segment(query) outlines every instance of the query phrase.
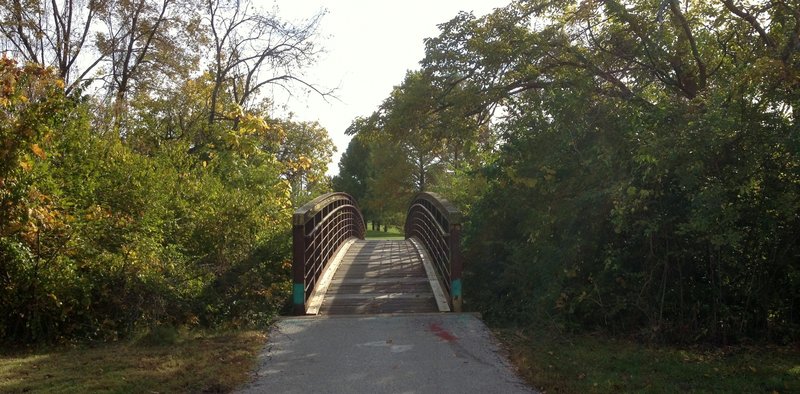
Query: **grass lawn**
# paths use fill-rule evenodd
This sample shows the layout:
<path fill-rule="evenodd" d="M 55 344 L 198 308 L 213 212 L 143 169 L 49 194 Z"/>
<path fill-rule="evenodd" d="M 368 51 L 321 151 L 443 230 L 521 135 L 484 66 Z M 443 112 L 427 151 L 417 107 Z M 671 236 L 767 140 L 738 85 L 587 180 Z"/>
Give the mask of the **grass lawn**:
<path fill-rule="evenodd" d="M 68 393 L 77 392 L 110 392 L 119 393 L 228 392 L 248 381 L 250 372 L 254 369 L 257 356 L 266 339 L 265 333 L 253 331 L 242 331 L 217 334 L 181 334 L 173 345 L 146 345 L 139 343 L 113 343 L 67 349 L 36 350 L 11 353 L 0 352 L 0 392 Z"/>
<path fill-rule="evenodd" d="M 374 230 L 376 231 L 371 230 L 371 225 L 368 224 L 367 229 L 366 235 L 365 239 L 381 240 L 381 239 L 385 240 L 400 239 L 404 239 L 404 234 L 401 228 L 392 226 L 388 226 L 388 231 L 384 233 L 382 225 L 380 231 Z"/>
<path fill-rule="evenodd" d="M 683 392 L 768 393 L 800 393 L 800 350 L 796 347 L 755 347 L 745 346 L 710 350 L 708 349 L 647 346 L 628 341 L 611 339 L 588 335 L 561 335 L 541 330 L 497 330 L 496 334 L 508 349 L 513 363 L 519 369 L 521 376 L 533 386 L 546 393 L 607 393 L 630 392 L 671 393 Z"/>

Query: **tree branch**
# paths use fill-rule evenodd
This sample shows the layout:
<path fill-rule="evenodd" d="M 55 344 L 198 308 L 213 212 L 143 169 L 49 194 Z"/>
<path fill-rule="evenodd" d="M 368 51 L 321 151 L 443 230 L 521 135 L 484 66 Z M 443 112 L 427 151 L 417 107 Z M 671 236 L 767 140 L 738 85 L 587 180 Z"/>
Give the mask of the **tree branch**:
<path fill-rule="evenodd" d="M 722 3 L 733 13 L 739 17 L 744 20 L 754 28 L 767 46 L 772 49 L 776 49 L 776 45 L 766 32 L 765 30 L 754 16 L 739 8 L 734 4 L 733 0 L 722 0 Z"/>

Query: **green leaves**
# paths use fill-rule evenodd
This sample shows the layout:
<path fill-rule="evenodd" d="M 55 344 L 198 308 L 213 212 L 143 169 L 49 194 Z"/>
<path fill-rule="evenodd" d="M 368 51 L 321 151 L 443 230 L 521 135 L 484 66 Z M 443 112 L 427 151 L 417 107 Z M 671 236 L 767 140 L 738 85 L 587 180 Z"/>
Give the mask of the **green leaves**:
<path fill-rule="evenodd" d="M 725 341 L 742 337 L 796 338 L 800 325 L 796 296 L 800 291 L 797 234 L 800 230 L 798 174 L 797 75 L 797 43 L 798 8 L 788 4 L 761 7 L 734 2 L 568 1 L 538 3 L 518 1 L 481 18 L 464 13 L 441 25 L 441 35 L 428 40 L 421 75 L 427 77 L 441 112 L 483 124 L 489 122 L 500 136 L 494 161 L 480 166 L 489 181 L 476 191 L 465 242 L 473 294 L 468 300 L 491 320 L 529 322 L 550 319 L 572 326 L 599 327 L 666 338 Z M 405 96 L 419 104 L 421 95 Z"/>
<path fill-rule="evenodd" d="M 0 80 L 8 81 L 5 97 L 8 103 L 0 112 L 9 122 L 0 127 L 0 140 L 6 148 L 0 194 L 0 314 L 7 317 L 0 324 L 0 341 L 53 341 L 72 338 L 116 338 L 129 335 L 138 327 L 164 323 L 176 325 L 265 324 L 284 304 L 288 293 L 289 226 L 292 206 L 287 182 L 281 178 L 284 167 L 272 150 L 262 149 L 279 131 L 259 118 L 245 115 L 239 130 L 202 130 L 235 134 L 236 143 L 219 141 L 193 153 L 184 139 L 164 140 L 150 146 L 138 133 L 126 141 L 94 133 L 86 107 L 67 99 L 49 72 L 34 67 L 20 68 L 8 60 L 0 70 Z"/>

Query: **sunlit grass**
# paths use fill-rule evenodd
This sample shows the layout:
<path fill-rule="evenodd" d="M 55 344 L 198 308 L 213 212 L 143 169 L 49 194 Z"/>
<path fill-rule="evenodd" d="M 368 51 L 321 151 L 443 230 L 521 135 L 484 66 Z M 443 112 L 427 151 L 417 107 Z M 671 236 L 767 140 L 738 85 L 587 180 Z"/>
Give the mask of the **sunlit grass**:
<path fill-rule="evenodd" d="M 366 239 L 383 240 L 404 239 L 404 235 L 403 230 L 399 228 L 394 226 L 388 226 L 386 232 L 383 231 L 383 227 L 381 225 L 380 230 L 371 230 L 371 228 L 368 224 L 366 235 Z"/>
<path fill-rule="evenodd" d="M 258 354 L 266 339 L 265 334 L 253 331 L 243 331 L 214 334 L 182 334 L 176 343 L 168 345 L 144 345 L 133 343 L 115 343 L 66 349 L 26 351 L 0 355 L 0 392 L 69 393 L 82 392 L 149 393 L 198 392 L 229 392 L 247 381 L 254 366 Z"/>
<path fill-rule="evenodd" d="M 800 392 L 800 349 L 789 347 L 735 347 L 719 349 L 682 348 L 663 346 L 646 346 L 631 341 L 610 339 L 587 335 L 562 335 L 543 330 L 497 330 L 498 336 L 508 349 L 512 360 L 522 376 L 533 386 L 547 393 L 608 393 L 631 392 L 666 393 L 684 392 L 791 393 Z"/>

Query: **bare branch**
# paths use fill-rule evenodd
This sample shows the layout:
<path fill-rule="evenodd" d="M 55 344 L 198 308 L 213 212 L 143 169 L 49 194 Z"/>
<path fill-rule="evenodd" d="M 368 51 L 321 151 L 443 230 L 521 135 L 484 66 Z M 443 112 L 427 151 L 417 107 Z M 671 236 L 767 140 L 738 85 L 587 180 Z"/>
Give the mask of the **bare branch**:
<path fill-rule="evenodd" d="M 330 94 L 307 82 L 294 73 L 311 62 L 316 55 L 316 50 L 311 40 L 315 34 L 321 15 L 317 15 L 306 23 L 298 26 L 284 23 L 272 15 L 259 13 L 253 6 L 250 0 L 237 1 L 219 0 L 209 0 L 206 4 L 213 40 L 214 62 L 213 60 L 214 84 L 210 100 L 211 108 L 208 120 L 211 124 L 218 118 L 217 109 L 220 98 L 224 91 L 228 91 L 238 105 L 243 107 L 255 97 L 263 86 L 274 83 L 285 89 L 291 83 L 299 83 L 326 98 Z"/>
<path fill-rule="evenodd" d="M 753 15 L 736 6 L 732 0 L 722 0 L 722 3 L 733 13 L 739 17 L 744 20 L 754 28 L 766 45 L 770 48 L 775 49 L 776 45 L 774 41 L 769 37 L 764 28 Z"/>

